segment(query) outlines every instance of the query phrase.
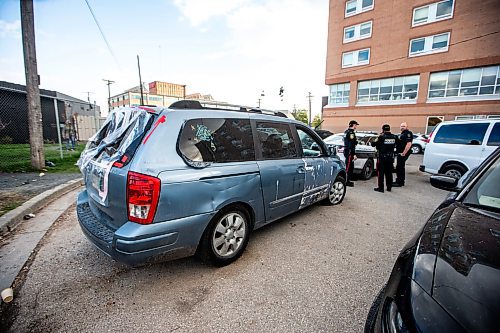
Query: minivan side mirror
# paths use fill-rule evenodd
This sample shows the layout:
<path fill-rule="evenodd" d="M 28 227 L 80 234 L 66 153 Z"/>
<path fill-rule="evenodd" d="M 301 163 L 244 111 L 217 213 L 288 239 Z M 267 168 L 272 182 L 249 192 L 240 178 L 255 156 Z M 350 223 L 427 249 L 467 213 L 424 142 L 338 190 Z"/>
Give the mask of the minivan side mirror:
<path fill-rule="evenodd" d="M 457 186 L 459 182 L 459 179 L 454 177 L 440 174 L 436 174 L 438 175 L 433 175 L 430 177 L 430 181 L 431 185 L 439 189 L 455 192 L 458 192 L 462 189 Z"/>
<path fill-rule="evenodd" d="M 328 151 L 329 149 L 330 156 L 336 156 L 337 154 L 337 147 L 333 146 L 328 146 Z"/>

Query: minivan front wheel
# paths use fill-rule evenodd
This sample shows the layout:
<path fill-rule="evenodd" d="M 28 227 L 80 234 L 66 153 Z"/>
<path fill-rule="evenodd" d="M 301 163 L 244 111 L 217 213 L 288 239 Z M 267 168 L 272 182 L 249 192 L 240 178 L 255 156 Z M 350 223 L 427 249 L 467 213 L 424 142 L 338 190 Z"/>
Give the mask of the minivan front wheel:
<path fill-rule="evenodd" d="M 324 201 L 325 204 L 330 205 L 335 205 L 340 204 L 343 200 L 345 196 L 346 192 L 346 181 L 344 177 L 342 176 L 337 176 L 337 177 L 331 186 L 330 189 L 328 196 Z"/>
<path fill-rule="evenodd" d="M 211 263 L 217 266 L 224 266 L 229 264 L 236 260 L 243 252 L 249 240 L 250 226 L 248 214 L 244 208 L 238 206 L 227 210 L 222 211 L 214 217 L 206 230 L 200 245 L 200 256 L 203 261 Z"/>

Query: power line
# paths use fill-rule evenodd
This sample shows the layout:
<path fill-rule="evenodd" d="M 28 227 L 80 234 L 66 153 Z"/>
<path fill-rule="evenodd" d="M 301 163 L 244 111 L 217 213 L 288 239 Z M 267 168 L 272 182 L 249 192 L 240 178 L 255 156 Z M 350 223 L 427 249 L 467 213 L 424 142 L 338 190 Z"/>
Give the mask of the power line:
<path fill-rule="evenodd" d="M 405 56 L 391 59 L 381 62 L 374 64 L 372 64 L 358 68 L 352 69 L 347 71 L 343 71 L 340 73 L 334 74 L 336 75 L 359 71 L 368 68 L 385 64 L 395 61 L 404 59 L 408 59 L 407 58 L 406 54 Z M 478 36 L 477 36 L 467 39 L 455 42 L 456 43 L 450 43 L 449 46 L 457 45 L 477 39 L 481 38 L 500 33 L 500 31 L 496 31 L 490 33 Z"/>
<path fill-rule="evenodd" d="M 89 0 L 85 0 L 86 3 L 97 26 L 103 39 L 104 40 L 107 47 L 117 65 L 120 67 L 119 63 L 113 51 L 112 50 L 110 45 L 96 17 L 93 10 L 90 5 L 88 1 Z"/>

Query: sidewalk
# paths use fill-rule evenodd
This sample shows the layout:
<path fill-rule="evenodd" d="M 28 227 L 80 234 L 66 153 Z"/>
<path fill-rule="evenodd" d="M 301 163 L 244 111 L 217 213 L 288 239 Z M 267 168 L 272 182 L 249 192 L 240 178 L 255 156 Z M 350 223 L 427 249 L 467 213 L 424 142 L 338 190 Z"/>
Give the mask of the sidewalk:
<path fill-rule="evenodd" d="M 54 173 L 50 174 L 28 173 L 0 173 L 0 215 L 0 254 L 0 290 L 13 286 L 15 280 L 34 252 L 40 241 L 55 221 L 75 202 L 77 193 L 82 189 L 82 177 L 80 173 Z M 23 218 L 28 214 L 34 214 L 28 219 Z"/>
<path fill-rule="evenodd" d="M 0 290 L 11 287 L 13 287 L 14 281 L 28 261 L 31 255 L 34 254 L 39 243 L 52 225 L 65 211 L 75 203 L 78 192 L 82 189 L 78 180 L 75 181 L 78 186 L 59 185 L 66 190 L 63 194 L 60 194 L 49 203 L 45 203 L 44 207 L 36 212 L 36 216 L 28 220 L 23 220 L 12 233 L 0 241 Z M 34 198 L 42 198 L 40 202 L 46 200 L 47 194 L 51 190 L 41 194 Z M 76 183 L 74 180 L 69 183 Z"/>
<path fill-rule="evenodd" d="M 38 173 L 33 172 L 29 173 L 8 173 L 0 172 L 0 239 L 7 232 L 14 228 L 17 223 L 23 219 L 24 215 L 33 213 L 65 193 L 80 185 L 82 181 L 82 177 L 81 173 L 46 173 L 42 172 Z"/>

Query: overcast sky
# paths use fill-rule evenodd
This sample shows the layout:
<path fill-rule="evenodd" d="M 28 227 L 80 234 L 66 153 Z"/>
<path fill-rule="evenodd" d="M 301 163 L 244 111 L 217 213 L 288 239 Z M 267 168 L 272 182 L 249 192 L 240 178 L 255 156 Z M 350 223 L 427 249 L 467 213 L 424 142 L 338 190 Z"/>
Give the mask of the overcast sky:
<path fill-rule="evenodd" d="M 138 84 L 136 55 L 140 55 L 142 79 L 146 83 L 157 80 L 187 85 L 187 93 L 211 94 L 216 100 L 254 106 L 264 89 L 262 107 L 278 109 L 308 108 L 307 92 L 313 93 L 313 114 L 321 110 L 321 96 L 328 95 L 328 88 L 324 85 L 328 18 L 328 0 L 149 0 L 145 1 L 117 0 L 100 1 L 88 0 L 109 43 L 111 52 L 107 47 L 91 14 L 85 0 L 35 0 L 35 31 L 39 74 L 41 78 L 41 88 L 54 90 L 86 100 L 88 91 L 92 92 L 91 101 L 96 100 L 103 110 L 107 109 L 107 87 L 102 79 L 117 81 L 111 87 L 111 95 L 117 94 Z M 0 80 L 25 84 L 25 78 L 21 36 L 19 0 L 0 0 Z M 285 99 L 281 103 L 278 93 L 281 86 L 285 88 Z"/>

